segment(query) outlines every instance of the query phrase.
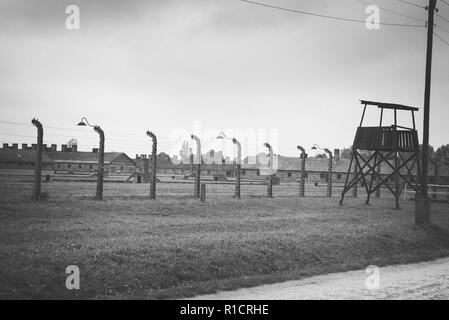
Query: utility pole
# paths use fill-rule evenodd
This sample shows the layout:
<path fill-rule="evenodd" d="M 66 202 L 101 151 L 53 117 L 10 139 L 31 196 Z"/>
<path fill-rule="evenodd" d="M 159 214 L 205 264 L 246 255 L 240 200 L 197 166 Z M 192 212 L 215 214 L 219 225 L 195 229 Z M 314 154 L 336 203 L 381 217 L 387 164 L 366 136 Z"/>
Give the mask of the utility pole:
<path fill-rule="evenodd" d="M 432 61 L 433 39 L 434 21 L 434 17 L 436 6 L 436 0 L 429 0 L 429 6 L 427 7 L 428 13 L 427 29 L 428 27 L 427 37 L 426 70 L 425 81 L 424 114 L 423 129 L 422 164 L 421 181 L 421 194 L 417 194 L 417 198 L 415 202 L 415 224 L 420 225 L 428 225 L 430 222 L 430 201 L 428 197 L 428 165 L 429 143 L 429 130 L 430 108 L 431 83 Z"/>
<path fill-rule="evenodd" d="M 42 165 L 42 157 L 43 135 L 43 127 L 41 123 L 36 119 L 32 119 L 32 123 L 37 129 L 37 147 L 36 154 L 35 171 L 33 191 L 33 201 L 37 201 L 41 199 L 41 187 Z"/>
<path fill-rule="evenodd" d="M 153 142 L 152 147 L 152 171 L 150 183 L 150 199 L 156 199 L 156 191 L 157 175 L 156 177 L 157 171 L 157 139 L 156 135 L 149 131 L 147 131 L 147 136 L 151 137 Z"/>

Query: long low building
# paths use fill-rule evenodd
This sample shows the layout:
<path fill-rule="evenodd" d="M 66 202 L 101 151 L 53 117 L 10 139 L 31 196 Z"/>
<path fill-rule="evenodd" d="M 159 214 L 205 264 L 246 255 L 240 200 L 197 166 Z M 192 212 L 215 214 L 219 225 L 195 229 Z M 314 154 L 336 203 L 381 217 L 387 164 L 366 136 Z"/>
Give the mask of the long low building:
<path fill-rule="evenodd" d="M 54 173 L 85 174 L 92 174 L 98 171 L 98 158 L 99 156 L 98 149 L 94 149 L 90 152 L 78 151 L 76 146 L 70 147 L 63 144 L 58 152 L 56 145 L 49 147 L 43 144 L 43 170 L 54 171 Z M 30 145 L 22 144 L 22 149 L 18 149 L 18 144 L 4 144 L 0 151 L 0 168 L 5 169 L 33 169 L 36 158 L 36 145 Z M 136 163 L 124 153 L 116 152 L 105 152 L 104 157 L 104 172 L 111 175 L 118 174 L 133 174 L 136 169 Z"/>
<path fill-rule="evenodd" d="M 58 151 L 56 144 L 49 147 L 43 145 L 43 169 L 54 171 L 54 173 L 85 174 L 94 174 L 98 169 L 98 149 L 94 149 L 90 152 L 78 151 L 77 146 L 69 147 L 63 144 Z M 137 155 L 133 160 L 124 153 L 118 152 L 105 152 L 104 169 L 107 175 L 130 175 L 145 177 L 151 172 L 151 155 Z M 0 151 L 0 169 L 23 169 L 34 170 L 36 144 L 30 146 L 23 144 L 20 150 L 18 144 L 4 144 Z M 171 178 L 184 178 L 193 177 L 196 168 L 191 161 L 183 162 L 164 153 L 160 153 L 157 157 L 157 175 L 173 176 Z M 266 155 L 244 158 L 241 167 L 241 179 L 246 180 L 266 180 L 270 173 L 266 161 Z M 235 164 L 228 159 L 223 158 L 221 163 L 201 163 L 201 174 L 205 179 L 220 180 L 232 180 L 236 177 Z M 278 156 L 276 161 L 277 165 L 275 176 L 282 182 L 294 182 L 299 180 L 301 176 L 301 158 Z M 305 179 L 308 183 L 322 183 L 328 181 L 328 159 L 310 157 L 306 159 Z M 344 183 L 350 163 L 350 159 L 340 158 L 339 152 L 336 152 L 333 162 L 332 180 L 336 183 Z M 449 184 L 449 170 L 448 166 L 439 167 L 439 184 Z M 429 179 L 431 183 L 435 182 L 434 166 L 429 163 Z M 391 168 L 385 165 L 381 169 L 381 175 L 386 176 L 391 172 Z M 206 159 L 214 151 L 211 151 L 202 158 Z M 265 162 L 258 160 L 264 158 Z"/>

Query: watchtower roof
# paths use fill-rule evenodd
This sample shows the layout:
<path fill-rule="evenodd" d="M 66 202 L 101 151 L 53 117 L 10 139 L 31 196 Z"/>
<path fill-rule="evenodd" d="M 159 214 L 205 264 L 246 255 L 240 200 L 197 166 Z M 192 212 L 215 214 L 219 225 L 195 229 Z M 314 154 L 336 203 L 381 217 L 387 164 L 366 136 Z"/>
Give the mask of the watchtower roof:
<path fill-rule="evenodd" d="M 365 105 L 376 106 L 379 108 L 389 109 L 400 110 L 415 111 L 419 111 L 419 108 L 408 106 L 403 105 L 399 104 L 387 103 L 377 102 L 362 100 L 360 100 L 361 104 Z"/>

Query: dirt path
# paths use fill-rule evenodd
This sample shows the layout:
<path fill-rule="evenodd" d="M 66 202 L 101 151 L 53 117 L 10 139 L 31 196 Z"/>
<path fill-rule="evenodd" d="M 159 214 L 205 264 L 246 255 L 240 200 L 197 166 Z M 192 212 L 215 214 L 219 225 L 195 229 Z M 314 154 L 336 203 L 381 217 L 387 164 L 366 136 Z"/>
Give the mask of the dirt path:
<path fill-rule="evenodd" d="M 194 299 L 209 300 L 207 299 L 252 300 L 291 300 L 314 299 L 449 299 L 449 258 L 428 262 L 379 268 L 380 282 L 367 281 L 372 285 L 380 284 L 380 288 L 368 290 L 366 283 L 368 278 L 375 280 L 375 275 L 369 274 L 364 270 L 354 271 L 317 276 L 301 280 L 238 290 L 230 292 L 222 292 L 217 294 L 194 297 Z"/>

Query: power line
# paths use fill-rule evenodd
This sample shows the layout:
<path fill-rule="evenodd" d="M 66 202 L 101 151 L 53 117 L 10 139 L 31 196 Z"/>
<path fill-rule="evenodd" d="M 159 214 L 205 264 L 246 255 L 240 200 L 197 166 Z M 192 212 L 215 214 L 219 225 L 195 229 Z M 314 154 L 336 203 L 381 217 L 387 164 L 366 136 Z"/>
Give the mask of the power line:
<path fill-rule="evenodd" d="M 439 28 L 438 29 L 447 33 L 449 33 L 449 30 L 446 29 L 441 27 L 440 26 L 435 24 L 435 27 Z"/>
<path fill-rule="evenodd" d="M 354 19 L 350 18 L 336 16 L 320 14 L 311 12 L 304 11 L 292 9 L 272 5 L 258 2 L 246 0 L 237 0 L 239 1 L 259 6 L 285 11 L 296 13 L 323 18 L 334 20 L 350 22 L 361 23 L 366 24 L 365 20 Z M 379 23 L 379 25 L 391 26 L 404 27 L 425 27 L 422 25 L 403 24 L 391 23 L 387 23 Z"/>
<path fill-rule="evenodd" d="M 426 22 L 426 20 L 411 16 L 398 12 L 394 10 L 383 7 L 376 5 L 376 6 L 385 11 L 388 12 L 404 17 L 412 19 L 418 21 L 422 22 Z M 371 5 L 371 3 L 361 0 L 352 0 L 366 5 Z"/>
<path fill-rule="evenodd" d="M 51 126 L 44 125 L 44 129 L 58 130 L 75 132 L 78 133 L 86 133 L 86 131 L 81 129 L 74 129 Z M 143 130 L 141 134 L 135 133 L 119 132 L 113 131 L 109 131 L 108 129 L 107 133 L 115 134 L 120 135 L 135 136 L 142 137 L 146 137 L 145 133 Z M 27 123 L 16 122 L 8 121 L 0 121 L 1 124 L 13 125 L 18 126 L 32 127 L 31 124 Z M 171 140 L 171 138 L 162 136 L 158 136 L 158 139 L 165 140 Z"/>
<path fill-rule="evenodd" d="M 436 16 L 445 21 L 449 23 L 449 19 L 448 19 L 441 15 L 437 13 L 435 13 Z"/>
<path fill-rule="evenodd" d="M 449 6 L 449 3 L 444 0 L 440 0 L 442 3 L 448 6 Z"/>
<path fill-rule="evenodd" d="M 435 32 L 434 31 L 434 35 L 441 41 L 445 44 L 449 46 L 449 42 L 445 40 Z"/>
<path fill-rule="evenodd" d="M 415 3 L 404 0 L 396 0 L 399 2 L 407 4 L 412 6 L 417 7 L 424 9 L 426 9 L 426 7 L 419 5 Z"/>

